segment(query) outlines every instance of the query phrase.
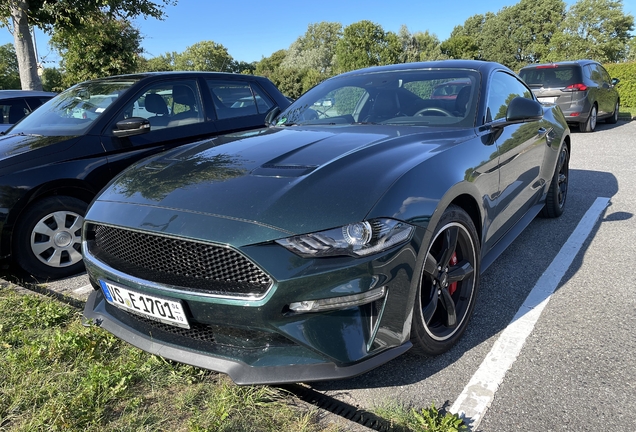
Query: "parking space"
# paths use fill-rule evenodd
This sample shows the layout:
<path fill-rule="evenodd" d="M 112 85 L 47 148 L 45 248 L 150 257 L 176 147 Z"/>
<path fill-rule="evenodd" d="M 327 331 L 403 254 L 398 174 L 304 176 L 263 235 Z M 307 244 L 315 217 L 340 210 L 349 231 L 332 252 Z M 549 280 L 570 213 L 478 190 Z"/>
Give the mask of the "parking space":
<path fill-rule="evenodd" d="M 636 156 L 636 122 L 620 122 L 615 125 L 600 124 L 594 133 L 573 132 L 570 170 L 570 187 L 566 211 L 560 219 L 536 219 L 482 277 L 474 316 L 464 336 L 452 350 L 436 358 L 421 358 L 408 353 L 367 374 L 348 380 L 314 383 L 312 388 L 345 402 L 365 409 L 397 403 L 417 407 L 453 405 L 546 270 L 563 256 L 558 254 L 586 213 L 601 196 L 609 199 L 609 206 L 605 208 L 559 283 L 515 361 L 494 394 L 491 406 L 476 429 L 485 431 L 538 430 L 627 430 L 631 413 L 636 411 L 636 364 L 633 360 L 636 349 L 636 340 L 632 330 L 636 324 L 636 292 L 632 281 L 632 262 L 636 256 L 636 177 L 632 166 Z M 44 284 L 47 289 L 76 298 L 85 298 L 90 289 L 86 274 Z"/>

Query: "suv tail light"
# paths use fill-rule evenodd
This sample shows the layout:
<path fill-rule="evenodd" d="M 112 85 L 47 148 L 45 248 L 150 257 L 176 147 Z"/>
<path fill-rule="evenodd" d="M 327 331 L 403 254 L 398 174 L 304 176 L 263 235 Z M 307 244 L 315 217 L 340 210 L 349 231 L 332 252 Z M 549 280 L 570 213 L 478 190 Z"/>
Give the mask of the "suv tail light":
<path fill-rule="evenodd" d="M 570 92 L 579 91 L 583 91 L 587 90 L 588 87 L 584 84 L 580 83 L 576 83 L 578 84 L 573 84 L 568 86 L 564 89 L 562 91 Z"/>

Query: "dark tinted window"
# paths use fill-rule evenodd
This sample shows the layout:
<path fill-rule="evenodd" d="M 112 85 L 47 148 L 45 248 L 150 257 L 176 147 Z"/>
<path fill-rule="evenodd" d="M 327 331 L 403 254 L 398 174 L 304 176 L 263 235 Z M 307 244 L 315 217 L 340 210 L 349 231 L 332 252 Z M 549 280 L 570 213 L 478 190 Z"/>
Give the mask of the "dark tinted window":
<path fill-rule="evenodd" d="M 609 84 L 610 79 L 608 74 L 602 66 L 595 64 L 589 64 L 590 75 L 590 79 L 600 86 L 604 84 Z"/>
<path fill-rule="evenodd" d="M 491 79 L 488 90 L 488 97 L 486 122 L 503 118 L 505 118 L 508 105 L 516 97 L 524 97 L 529 99 L 533 99 L 531 92 L 526 86 L 515 77 L 505 72 L 496 72 Z"/>
<path fill-rule="evenodd" d="M 0 123 L 7 124 L 14 124 L 25 116 L 31 112 L 26 102 L 23 98 L 16 98 L 12 99 L 5 99 L 0 101 Z"/>
<path fill-rule="evenodd" d="M 246 82 L 207 80 L 218 118 L 221 119 L 239 117 L 266 113 L 274 105 L 271 101 L 258 87 L 252 86 Z"/>
<path fill-rule="evenodd" d="M 565 66 L 552 65 L 548 66 L 542 66 L 522 69 L 519 76 L 524 80 L 527 85 L 531 87 L 538 87 L 555 88 L 566 87 L 573 84 L 582 82 L 581 75 L 581 71 L 579 66 Z"/>

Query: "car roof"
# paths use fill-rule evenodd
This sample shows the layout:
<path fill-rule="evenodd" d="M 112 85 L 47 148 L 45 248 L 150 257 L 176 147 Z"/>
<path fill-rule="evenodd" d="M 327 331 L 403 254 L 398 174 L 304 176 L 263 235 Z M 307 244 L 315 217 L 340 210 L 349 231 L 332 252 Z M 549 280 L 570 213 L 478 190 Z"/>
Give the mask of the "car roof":
<path fill-rule="evenodd" d="M 51 92 L 38 91 L 26 90 L 0 90 L 0 99 L 5 99 L 19 97 L 41 97 L 43 96 L 48 97 L 52 97 L 57 95 L 57 93 Z"/>
<path fill-rule="evenodd" d="M 235 79 L 239 77 L 244 80 L 246 79 L 267 80 L 267 78 L 255 75 L 250 75 L 233 73 L 221 72 L 189 71 L 161 71 L 157 72 L 145 72 L 112 76 L 86 81 L 84 82 L 95 82 L 127 79 L 140 80 L 159 77 L 163 77 L 180 78 L 178 77 L 189 78 L 198 77 L 220 79 Z"/>
<path fill-rule="evenodd" d="M 444 69 L 466 69 L 475 70 L 486 73 L 496 69 L 502 69 L 512 72 L 509 68 L 498 63 L 478 60 L 438 60 L 440 61 L 419 62 L 405 63 L 383 66 L 377 66 L 356 70 L 339 75 L 333 78 L 363 74 L 368 74 L 381 72 L 417 70 L 426 69 L 435 69 L 439 68 Z"/>

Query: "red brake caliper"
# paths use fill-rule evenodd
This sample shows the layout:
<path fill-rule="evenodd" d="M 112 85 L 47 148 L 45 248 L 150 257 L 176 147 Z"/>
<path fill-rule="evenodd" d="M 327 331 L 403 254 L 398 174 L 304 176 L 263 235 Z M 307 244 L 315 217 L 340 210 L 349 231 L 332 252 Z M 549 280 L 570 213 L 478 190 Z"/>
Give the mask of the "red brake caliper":
<path fill-rule="evenodd" d="M 454 282 L 449 285 L 448 290 L 450 295 L 452 296 L 456 290 L 457 288 L 457 282 Z M 458 262 L 456 252 L 453 252 L 449 263 L 451 266 L 455 266 Z"/>

